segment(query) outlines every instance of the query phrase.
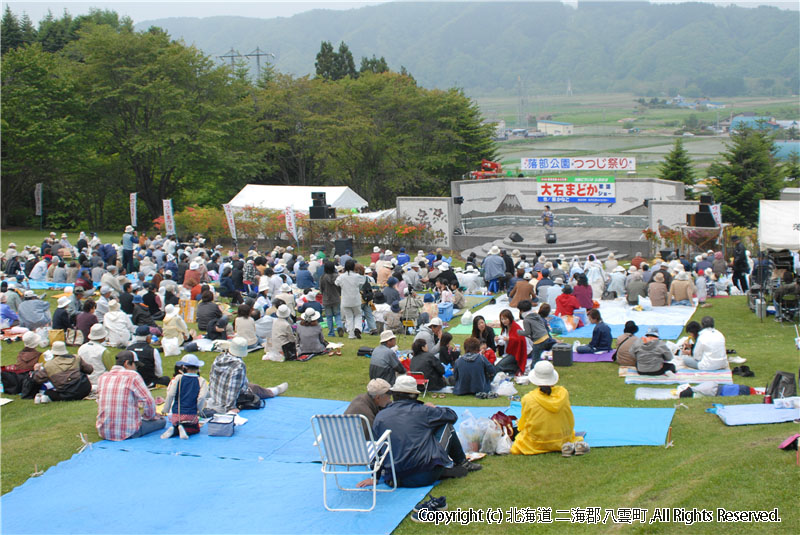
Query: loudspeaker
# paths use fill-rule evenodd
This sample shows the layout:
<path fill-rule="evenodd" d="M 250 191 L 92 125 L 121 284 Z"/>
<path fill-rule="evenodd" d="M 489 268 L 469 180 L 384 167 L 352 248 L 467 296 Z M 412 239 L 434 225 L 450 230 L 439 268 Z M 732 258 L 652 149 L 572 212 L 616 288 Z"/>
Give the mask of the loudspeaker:
<path fill-rule="evenodd" d="M 715 227 L 717 226 L 712 214 L 709 212 L 700 212 L 695 215 L 695 222 L 697 227 Z"/>
<path fill-rule="evenodd" d="M 312 192 L 311 194 L 312 202 L 313 206 L 326 206 L 326 192 Z"/>
<path fill-rule="evenodd" d="M 546 236 L 546 243 L 549 244 L 555 244 L 557 240 L 556 234 L 554 233 L 547 233 Z"/>
<path fill-rule="evenodd" d="M 347 250 L 353 252 L 353 241 L 352 237 L 347 239 L 338 239 L 334 240 L 334 244 L 335 250 L 334 254 L 339 256 L 344 255 Z"/>
<path fill-rule="evenodd" d="M 458 196 L 453 198 L 454 204 L 459 205 L 463 204 L 464 202 L 464 197 L 462 196 Z"/>
<path fill-rule="evenodd" d="M 511 241 L 516 243 L 521 242 L 523 241 L 523 237 L 518 233 L 516 232 L 512 232 L 508 237 Z"/>
<path fill-rule="evenodd" d="M 690 226 L 697 226 L 696 223 L 696 214 L 686 214 L 687 225 Z"/>
<path fill-rule="evenodd" d="M 336 219 L 336 211 L 334 207 L 328 206 L 327 207 L 327 218 L 330 219 Z"/>
<path fill-rule="evenodd" d="M 700 198 L 700 204 L 714 204 L 714 200 L 712 195 L 701 195 Z"/>
<path fill-rule="evenodd" d="M 310 219 L 328 219 L 328 206 L 310 206 L 309 211 Z"/>

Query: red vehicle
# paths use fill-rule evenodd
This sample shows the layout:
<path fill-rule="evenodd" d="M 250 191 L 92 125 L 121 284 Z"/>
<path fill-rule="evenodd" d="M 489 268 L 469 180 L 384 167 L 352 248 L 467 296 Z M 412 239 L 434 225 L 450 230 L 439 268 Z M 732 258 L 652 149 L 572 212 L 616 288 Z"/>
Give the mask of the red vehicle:
<path fill-rule="evenodd" d="M 496 178 L 504 175 L 503 174 L 502 165 L 498 162 L 483 159 L 481 162 L 481 169 L 477 171 L 471 171 L 469 174 L 469 178 L 478 180 L 485 179 Z"/>

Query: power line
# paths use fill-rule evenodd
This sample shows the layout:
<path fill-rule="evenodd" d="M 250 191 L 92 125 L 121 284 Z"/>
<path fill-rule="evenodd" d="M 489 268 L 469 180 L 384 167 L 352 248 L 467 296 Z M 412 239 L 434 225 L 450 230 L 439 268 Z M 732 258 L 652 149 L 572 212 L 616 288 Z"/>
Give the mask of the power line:
<path fill-rule="evenodd" d="M 257 66 L 257 77 L 260 78 L 260 69 L 261 71 L 260 62 L 261 57 L 271 56 L 274 60 L 275 54 L 268 52 L 262 52 L 258 46 L 253 52 L 243 55 L 246 57 L 255 57 Z"/>

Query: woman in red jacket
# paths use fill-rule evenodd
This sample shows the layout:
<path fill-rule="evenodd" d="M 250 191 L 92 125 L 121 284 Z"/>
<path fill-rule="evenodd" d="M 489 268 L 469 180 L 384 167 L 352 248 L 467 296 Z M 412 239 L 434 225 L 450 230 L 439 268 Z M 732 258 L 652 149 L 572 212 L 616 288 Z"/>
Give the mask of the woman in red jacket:
<path fill-rule="evenodd" d="M 574 309 L 582 308 L 580 303 L 573 293 L 572 287 L 566 284 L 561 292 L 563 293 L 556 298 L 556 310 L 555 315 L 561 317 L 564 321 L 568 331 L 571 331 L 578 327 L 580 323 L 580 319 L 574 316 Z"/>
<path fill-rule="evenodd" d="M 511 310 L 505 309 L 500 313 L 501 333 L 497 338 L 497 345 L 504 345 L 504 353 L 513 355 L 517 362 L 518 368 L 517 375 L 524 374 L 527 361 L 527 345 L 525 337 L 518 333 L 521 329 L 514 319 Z"/>

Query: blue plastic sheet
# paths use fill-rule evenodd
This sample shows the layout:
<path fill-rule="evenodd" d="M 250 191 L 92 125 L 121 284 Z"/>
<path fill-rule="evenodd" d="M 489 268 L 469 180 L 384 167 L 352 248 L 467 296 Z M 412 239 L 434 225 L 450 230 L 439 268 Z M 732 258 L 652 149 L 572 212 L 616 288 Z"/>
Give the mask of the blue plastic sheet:
<path fill-rule="evenodd" d="M 800 418 L 800 409 L 796 408 L 778 408 L 772 404 L 761 404 L 726 405 L 718 404 L 714 404 L 715 412 L 725 424 L 729 426 L 742 425 L 765 424 L 789 422 Z"/>
<path fill-rule="evenodd" d="M 659 329 L 660 338 L 666 340 L 678 340 L 683 329 L 683 325 L 639 325 L 639 333 L 646 333 L 651 327 L 655 327 Z M 560 334 L 559 337 L 570 338 L 585 338 L 590 339 L 592 336 L 594 325 L 586 325 L 573 331 Z M 617 338 L 623 334 L 624 324 L 608 324 L 611 330 L 612 337 Z"/>

